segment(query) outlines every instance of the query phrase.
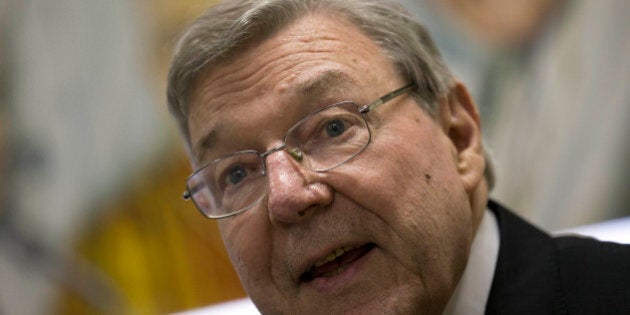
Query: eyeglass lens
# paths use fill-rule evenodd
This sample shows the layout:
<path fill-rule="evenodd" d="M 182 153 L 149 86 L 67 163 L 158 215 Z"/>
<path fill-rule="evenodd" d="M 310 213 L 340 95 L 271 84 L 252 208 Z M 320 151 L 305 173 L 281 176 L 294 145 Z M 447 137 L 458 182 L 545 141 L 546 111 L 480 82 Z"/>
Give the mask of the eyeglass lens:
<path fill-rule="evenodd" d="M 364 117 L 360 114 L 358 106 L 352 102 L 342 102 L 324 108 L 307 116 L 291 128 L 285 136 L 286 150 L 301 153 L 301 157 L 298 161 L 302 166 L 317 172 L 327 171 L 348 161 L 362 151 L 370 141 L 370 132 Z M 206 216 L 213 218 L 223 217 L 249 208 L 262 199 L 267 190 L 268 182 L 265 177 L 265 163 L 263 155 L 253 151 L 242 151 L 211 162 L 193 174 L 188 181 L 188 187 L 193 200 Z M 290 155 L 295 157 L 295 152 Z"/>

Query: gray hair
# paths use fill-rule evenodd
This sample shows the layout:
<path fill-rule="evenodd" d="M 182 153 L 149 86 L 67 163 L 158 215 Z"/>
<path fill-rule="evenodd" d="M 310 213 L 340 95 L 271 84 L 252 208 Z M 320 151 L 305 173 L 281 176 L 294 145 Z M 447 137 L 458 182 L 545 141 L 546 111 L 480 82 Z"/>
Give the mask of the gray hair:
<path fill-rule="evenodd" d="M 440 99 L 446 96 L 454 82 L 453 77 L 443 61 L 433 41 L 424 27 L 397 3 L 387 0 L 228 0 L 213 6 L 200 17 L 183 33 L 176 47 L 168 76 L 167 98 L 170 111 L 176 119 L 189 151 L 191 146 L 188 122 L 189 106 L 189 98 L 196 80 L 200 73 L 211 71 L 212 67 L 228 62 L 237 57 L 239 53 L 271 36 L 288 24 L 308 14 L 319 12 L 333 13 L 348 20 L 357 26 L 382 49 L 383 53 L 390 59 L 401 77 L 406 81 L 415 83 L 417 87 L 413 94 L 418 104 L 434 117 L 437 113 Z M 491 188 L 494 181 L 488 157 L 486 155 L 486 178 Z"/>

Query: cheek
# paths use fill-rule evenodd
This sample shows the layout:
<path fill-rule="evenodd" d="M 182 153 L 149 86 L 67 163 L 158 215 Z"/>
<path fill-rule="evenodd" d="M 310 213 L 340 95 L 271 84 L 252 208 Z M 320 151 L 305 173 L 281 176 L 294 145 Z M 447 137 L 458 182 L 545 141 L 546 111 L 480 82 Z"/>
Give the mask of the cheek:
<path fill-rule="evenodd" d="M 393 223 L 402 225 L 413 240 L 422 239 L 426 242 L 448 242 L 462 232 L 458 231 L 465 223 L 469 216 L 469 205 L 467 196 L 457 171 L 456 164 L 452 156 L 451 147 L 445 135 L 438 128 L 426 128 L 415 137 L 411 136 L 398 140 L 390 139 L 388 148 L 389 152 L 372 165 L 384 165 L 380 174 L 373 174 L 381 179 L 374 181 L 383 184 L 374 191 L 390 191 L 386 194 L 377 195 L 381 209 L 387 209 L 390 220 L 397 220 Z"/>
<path fill-rule="evenodd" d="M 440 129 L 428 122 L 425 128 L 416 128 L 410 134 L 409 127 L 401 124 L 398 128 L 377 133 L 373 142 L 366 149 L 365 156 L 353 163 L 346 173 L 361 174 L 355 182 L 341 184 L 337 187 L 354 187 L 346 192 L 355 201 L 374 214 L 388 227 L 390 251 L 394 256 L 398 253 L 408 253 L 398 259 L 416 274 L 433 274 L 432 278 L 446 270 L 450 271 L 442 275 L 441 281 L 450 282 L 449 275 L 454 270 L 460 269 L 462 260 L 471 231 L 468 231 L 470 217 L 469 202 L 457 173 L 456 165 L 452 157 L 451 147 Z M 345 179 L 350 181 L 352 176 L 348 175 Z"/>
<path fill-rule="evenodd" d="M 267 229 L 257 223 L 251 215 L 260 209 L 251 209 L 243 213 L 234 217 L 228 218 L 219 222 L 219 227 L 222 238 L 233 265 L 237 272 L 246 290 L 258 286 L 263 281 L 269 277 L 268 271 L 270 250 L 269 252 L 270 241 L 268 239 Z"/>
<path fill-rule="evenodd" d="M 387 206 L 400 205 L 404 212 L 399 215 L 413 215 L 407 211 L 417 212 L 422 209 L 430 210 L 440 204 L 449 201 L 442 198 L 457 188 L 460 184 L 448 142 L 444 140 L 445 136 L 437 126 L 430 120 L 417 122 L 413 117 L 408 121 L 404 121 L 394 128 L 382 132 L 376 136 L 373 142 L 366 150 L 366 156 L 362 178 L 371 178 L 368 182 L 373 185 L 369 189 L 375 192 L 374 196 L 388 203 L 379 206 Z"/>

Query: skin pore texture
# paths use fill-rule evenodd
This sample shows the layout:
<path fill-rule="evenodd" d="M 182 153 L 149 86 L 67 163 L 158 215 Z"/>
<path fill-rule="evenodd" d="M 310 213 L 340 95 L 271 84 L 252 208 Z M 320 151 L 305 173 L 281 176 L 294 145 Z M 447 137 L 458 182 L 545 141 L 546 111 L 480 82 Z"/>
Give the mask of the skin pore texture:
<path fill-rule="evenodd" d="M 373 138 L 365 150 L 346 164 L 325 173 L 317 173 L 304 168 L 285 151 L 275 152 L 266 158 L 269 189 L 263 201 L 241 214 L 217 221 L 227 250 L 247 292 L 263 314 L 325 313 L 388 314 L 394 313 L 441 314 L 464 269 L 473 237 L 485 207 L 487 189 L 483 176 L 484 167 L 478 114 L 465 88 L 458 82 L 444 99 L 437 119 L 431 118 L 408 93 L 397 97 L 367 115 Z M 374 43 L 350 22 L 326 11 L 302 17 L 267 39 L 253 46 L 226 64 L 214 67 L 199 77 L 192 94 L 189 121 L 193 154 L 198 157 L 197 164 L 240 150 L 251 149 L 263 152 L 281 144 L 285 132 L 300 119 L 316 109 L 339 101 L 352 100 L 361 106 L 408 83 L 402 80 L 389 60 Z M 315 264 L 327 262 L 326 257 L 335 252 L 340 256 L 317 273 L 309 273 Z"/>

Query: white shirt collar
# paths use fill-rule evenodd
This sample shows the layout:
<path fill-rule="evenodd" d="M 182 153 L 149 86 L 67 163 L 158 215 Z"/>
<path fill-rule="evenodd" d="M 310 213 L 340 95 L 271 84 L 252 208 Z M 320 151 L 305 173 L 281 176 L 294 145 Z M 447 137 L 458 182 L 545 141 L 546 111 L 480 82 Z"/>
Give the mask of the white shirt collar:
<path fill-rule="evenodd" d="M 497 261 L 500 241 L 500 237 L 498 225 L 495 215 L 490 210 L 486 210 L 472 244 L 469 259 L 465 270 L 460 281 L 447 305 L 443 314 L 448 315 L 457 315 L 464 314 L 469 315 L 480 314 L 484 314 L 486 305 L 488 299 Z"/>

